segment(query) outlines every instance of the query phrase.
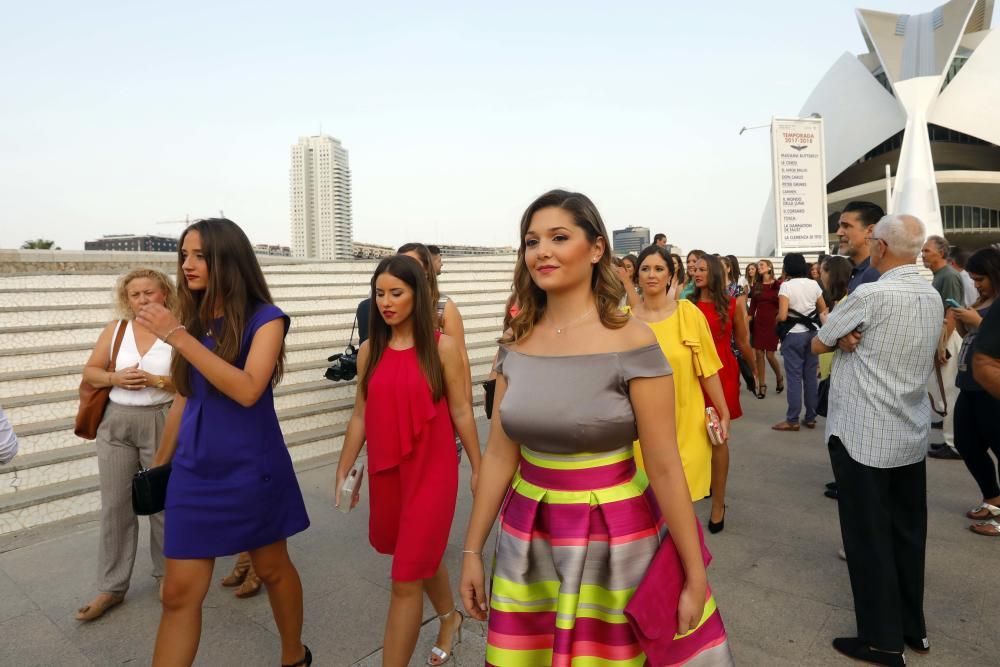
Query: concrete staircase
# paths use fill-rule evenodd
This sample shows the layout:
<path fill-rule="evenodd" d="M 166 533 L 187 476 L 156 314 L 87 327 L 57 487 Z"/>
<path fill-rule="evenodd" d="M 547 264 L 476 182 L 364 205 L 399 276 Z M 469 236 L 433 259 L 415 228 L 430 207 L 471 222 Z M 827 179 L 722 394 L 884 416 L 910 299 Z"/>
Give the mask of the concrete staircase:
<path fill-rule="evenodd" d="M 0 402 L 19 436 L 20 452 L 14 462 L 0 468 L 0 536 L 98 510 L 100 505 L 94 444 L 73 435 L 81 370 L 101 329 L 114 316 L 109 305 L 116 277 L 132 266 L 153 264 L 164 269 L 174 261 L 170 255 L 121 255 L 117 265 L 104 259 L 95 273 L 68 272 L 64 261 L 56 271 L 0 276 Z M 287 364 L 284 380 L 275 391 L 275 402 L 287 446 L 295 462 L 328 457 L 339 450 L 353 405 L 355 381 L 334 383 L 323 378 L 328 356 L 346 347 L 357 303 L 366 296 L 375 262 L 305 263 L 288 260 L 284 263 L 266 262 L 263 268 L 277 304 L 293 318 L 287 342 Z M 490 370 L 512 277 L 513 257 L 448 258 L 440 289 L 455 301 L 463 316 L 473 376 L 476 416 L 483 416 L 481 382 Z M 69 271 L 94 270 L 70 266 Z"/>

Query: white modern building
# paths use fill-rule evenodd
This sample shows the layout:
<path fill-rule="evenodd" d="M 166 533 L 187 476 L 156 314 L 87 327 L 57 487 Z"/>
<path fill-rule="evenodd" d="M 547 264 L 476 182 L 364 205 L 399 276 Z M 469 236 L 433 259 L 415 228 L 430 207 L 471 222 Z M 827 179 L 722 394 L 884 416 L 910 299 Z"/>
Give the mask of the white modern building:
<path fill-rule="evenodd" d="M 326 134 L 300 138 L 291 148 L 291 162 L 289 176 L 292 257 L 334 259 L 349 259 L 353 257 L 351 183 L 348 152 L 337 139 Z"/>
<path fill-rule="evenodd" d="M 946 233 L 951 243 L 970 250 L 1000 239 L 1000 31 L 991 30 L 995 0 L 952 0 L 929 12 L 909 15 L 859 9 L 855 12 L 869 52 L 858 55 L 844 53 L 825 75 L 799 111 L 802 118 L 818 113 L 824 120 L 828 209 L 832 226 L 841 209 L 852 200 L 872 201 L 893 212 L 915 214 L 927 224 L 928 233 Z M 763 212 L 756 252 L 767 256 L 775 250 L 775 215 L 773 194 Z M 891 169 L 891 197 L 887 197 L 885 166 Z"/>

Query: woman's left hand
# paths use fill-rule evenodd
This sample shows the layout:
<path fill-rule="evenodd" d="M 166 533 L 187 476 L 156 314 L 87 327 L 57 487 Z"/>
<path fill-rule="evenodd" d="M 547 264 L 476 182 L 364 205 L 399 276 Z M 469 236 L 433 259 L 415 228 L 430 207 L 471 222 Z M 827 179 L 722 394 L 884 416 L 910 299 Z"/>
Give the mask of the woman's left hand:
<path fill-rule="evenodd" d="M 951 308 L 950 311 L 954 316 L 957 319 L 965 326 L 975 328 L 981 326 L 982 318 L 974 308 Z"/>
<path fill-rule="evenodd" d="M 136 322 L 153 332 L 156 336 L 162 340 L 174 329 L 179 325 L 177 318 L 167 309 L 163 305 L 155 303 L 148 303 L 140 308 L 136 316 Z"/>
<path fill-rule="evenodd" d="M 684 584 L 678 603 L 678 622 L 677 635 L 683 635 L 697 628 L 703 614 L 707 596 L 707 583 L 695 584 L 689 581 Z"/>

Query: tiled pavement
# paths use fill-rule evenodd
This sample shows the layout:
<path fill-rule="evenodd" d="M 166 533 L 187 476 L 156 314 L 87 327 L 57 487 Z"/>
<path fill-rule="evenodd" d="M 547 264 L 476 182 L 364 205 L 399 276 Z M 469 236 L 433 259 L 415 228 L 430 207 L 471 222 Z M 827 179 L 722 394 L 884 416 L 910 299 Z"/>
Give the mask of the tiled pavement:
<path fill-rule="evenodd" d="M 850 665 L 828 648 L 831 637 L 854 633 L 852 602 L 845 565 L 836 556 L 839 540 L 835 503 L 820 494 L 831 475 L 820 432 L 774 433 L 768 427 L 783 416 L 783 396 L 760 401 L 744 393 L 745 417 L 735 424 L 726 531 L 707 538 L 716 558 L 708 573 L 729 630 L 737 665 Z M 148 556 L 141 545 L 128 601 L 94 624 L 80 625 L 72 619 L 73 611 L 93 593 L 97 527 L 91 516 L 0 539 L 0 665 L 149 665 L 159 612 Z M 368 545 L 366 507 L 345 516 L 331 509 L 329 498 L 333 467 L 323 460 L 310 462 L 299 473 L 313 523 L 308 531 L 292 539 L 289 546 L 305 583 L 305 639 L 314 651 L 317 666 L 377 665 L 389 591 L 389 559 L 375 554 Z M 994 577 L 1000 562 L 1000 542 L 970 534 L 962 513 L 976 502 L 976 488 L 961 462 L 930 460 L 929 464 L 929 529 L 926 608 L 932 652 L 927 656 L 908 655 L 909 665 L 1000 665 L 1000 637 L 991 629 L 1000 596 Z M 203 636 L 197 665 L 278 665 L 278 640 L 265 595 L 242 602 L 220 587 L 213 587 L 205 607 Z M 467 622 L 466 640 L 455 652 L 459 666 L 483 664 L 484 641 L 479 624 Z M 471 499 L 464 483 L 447 558 L 454 579 Z M 437 629 L 430 606 L 413 665 L 422 664 Z M 215 574 L 221 578 L 233 559 L 222 559 Z M 696 506 L 702 520 L 707 519 L 707 501 Z"/>

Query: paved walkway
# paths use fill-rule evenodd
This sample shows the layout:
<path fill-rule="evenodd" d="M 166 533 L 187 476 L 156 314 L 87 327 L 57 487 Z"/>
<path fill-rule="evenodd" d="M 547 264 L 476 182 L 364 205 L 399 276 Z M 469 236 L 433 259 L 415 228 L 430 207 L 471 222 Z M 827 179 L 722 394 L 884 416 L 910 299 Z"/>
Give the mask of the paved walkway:
<path fill-rule="evenodd" d="M 726 531 L 708 537 L 715 559 L 708 573 L 728 628 L 738 665 L 848 665 L 830 649 L 830 638 L 855 632 L 846 565 L 835 556 L 840 543 L 835 503 L 820 494 L 831 475 L 821 432 L 775 433 L 768 428 L 784 414 L 783 396 L 760 401 L 745 393 L 743 398 L 748 414 L 734 426 Z M 91 518 L 0 541 L 0 665 L 149 665 L 160 610 L 148 558 L 141 545 L 132 589 L 126 602 L 92 625 L 75 623 L 72 612 L 91 596 L 97 549 L 97 523 Z M 375 554 L 368 545 L 366 507 L 345 516 L 331 509 L 330 491 L 334 470 L 329 462 L 300 471 L 300 479 L 314 524 L 289 544 L 305 585 L 305 640 L 313 650 L 317 666 L 377 665 L 389 593 L 389 559 Z M 907 655 L 912 665 L 1000 665 L 1000 640 L 991 620 L 1000 606 L 1000 590 L 992 576 L 1000 565 L 1000 542 L 971 534 L 962 513 L 977 501 L 976 487 L 961 462 L 929 460 L 930 507 L 926 607 L 932 653 L 928 656 Z M 207 598 L 198 665 L 277 665 L 278 640 L 265 595 L 242 601 L 216 585 Z M 455 579 L 470 504 L 465 467 L 460 502 L 446 558 Z M 482 665 L 484 650 L 483 629 L 467 621 L 466 641 L 457 649 L 458 666 Z M 430 606 L 413 665 L 422 664 L 437 629 Z M 220 561 L 215 574 L 220 578 L 233 562 L 231 557 Z M 707 518 L 707 501 L 696 506 L 703 521 Z"/>

